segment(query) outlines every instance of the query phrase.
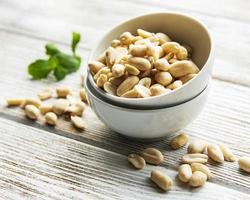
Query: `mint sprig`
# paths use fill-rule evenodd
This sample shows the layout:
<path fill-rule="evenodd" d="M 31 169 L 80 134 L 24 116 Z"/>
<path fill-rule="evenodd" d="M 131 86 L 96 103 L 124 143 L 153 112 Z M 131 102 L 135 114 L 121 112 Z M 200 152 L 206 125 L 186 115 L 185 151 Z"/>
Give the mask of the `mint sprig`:
<path fill-rule="evenodd" d="M 60 51 L 54 44 L 50 43 L 46 44 L 45 47 L 45 52 L 48 56 L 48 59 L 39 59 L 35 61 L 28 66 L 28 72 L 32 77 L 32 79 L 37 80 L 45 78 L 51 73 L 53 72 L 53 74 L 58 81 L 63 79 L 69 74 L 73 72 L 75 72 L 79 69 L 81 62 L 81 58 L 76 53 L 76 48 L 81 38 L 79 33 L 73 32 L 72 35 L 72 40 L 71 45 L 72 55 L 67 54 Z"/>

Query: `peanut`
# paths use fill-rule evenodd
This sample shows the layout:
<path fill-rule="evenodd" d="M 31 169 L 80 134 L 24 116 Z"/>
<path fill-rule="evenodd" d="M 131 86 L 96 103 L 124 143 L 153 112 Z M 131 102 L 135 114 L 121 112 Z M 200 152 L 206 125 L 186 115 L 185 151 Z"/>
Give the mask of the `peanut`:
<path fill-rule="evenodd" d="M 236 157 L 234 156 L 230 150 L 227 145 L 223 144 L 220 144 L 219 146 L 223 154 L 225 162 L 226 161 L 232 162 L 236 161 Z"/>
<path fill-rule="evenodd" d="M 37 95 L 40 100 L 44 100 L 48 99 L 52 96 L 53 92 L 54 91 L 50 88 L 45 88 L 45 89 L 38 93 L 38 95 Z"/>
<path fill-rule="evenodd" d="M 121 96 L 121 97 L 130 98 L 137 98 L 139 96 L 138 92 L 133 89 L 131 90 L 130 90 L 126 92 L 122 95 Z"/>
<path fill-rule="evenodd" d="M 170 190 L 173 184 L 173 182 L 171 178 L 163 173 L 163 172 L 156 170 L 155 170 L 151 172 L 151 180 L 158 186 L 163 190 L 166 191 Z"/>
<path fill-rule="evenodd" d="M 135 57 L 143 57 L 147 55 L 147 46 L 145 45 L 131 45 L 130 48 L 130 54 Z"/>
<path fill-rule="evenodd" d="M 40 112 L 38 108 L 34 105 L 26 105 L 25 108 L 25 112 L 26 116 L 30 119 L 35 120 L 38 118 Z"/>
<path fill-rule="evenodd" d="M 180 77 L 190 74 L 198 73 L 199 72 L 199 68 L 191 61 L 187 60 L 184 60 L 176 62 L 172 64 L 171 63 L 169 70 L 170 74 L 177 78 Z"/>
<path fill-rule="evenodd" d="M 71 92 L 71 89 L 68 87 L 60 87 L 56 89 L 57 97 L 60 98 L 66 98 L 68 94 L 72 93 Z"/>
<path fill-rule="evenodd" d="M 94 76 L 94 80 L 96 81 L 99 77 L 101 74 L 105 74 L 105 75 L 109 73 L 110 72 L 110 68 L 106 67 L 104 67 L 100 69 Z"/>
<path fill-rule="evenodd" d="M 186 50 L 187 49 L 182 46 L 180 46 L 179 50 L 176 55 L 176 58 L 180 60 L 184 60 L 188 58 L 188 51 Z"/>
<path fill-rule="evenodd" d="M 87 96 L 86 92 L 84 88 L 80 89 L 80 90 L 79 94 L 82 101 L 86 103 L 88 103 Z"/>
<path fill-rule="evenodd" d="M 131 76 L 127 78 L 126 78 L 119 86 L 117 89 L 117 95 L 120 96 L 124 94 L 126 92 L 130 90 L 139 82 L 139 78 L 136 76 Z"/>
<path fill-rule="evenodd" d="M 199 187 L 205 184 L 205 183 L 207 179 L 206 173 L 205 175 L 203 172 L 199 171 L 195 171 L 192 175 L 189 182 L 189 185 L 193 187 Z"/>
<path fill-rule="evenodd" d="M 42 102 L 38 99 L 34 98 L 35 99 L 31 98 L 26 98 L 28 99 L 25 99 L 24 103 L 21 105 L 24 107 L 27 105 L 33 105 L 37 107 L 38 109 L 40 107 L 41 103 Z"/>
<path fill-rule="evenodd" d="M 163 86 L 159 84 L 155 84 L 150 87 L 151 96 L 155 96 L 171 92 L 171 90 L 169 89 L 167 89 Z"/>
<path fill-rule="evenodd" d="M 162 47 L 166 54 L 171 53 L 177 54 L 179 52 L 180 46 L 177 42 L 167 42 L 163 44 Z"/>
<path fill-rule="evenodd" d="M 52 105 L 41 105 L 39 108 L 39 109 L 42 115 L 43 114 L 44 115 L 45 114 L 52 111 Z"/>
<path fill-rule="evenodd" d="M 183 84 L 182 83 L 180 80 L 177 80 L 175 81 L 171 84 L 166 87 L 169 89 L 174 90 L 179 88 L 182 87 Z"/>
<path fill-rule="evenodd" d="M 85 107 L 81 104 L 79 103 L 75 105 L 72 105 L 66 108 L 64 112 L 64 114 L 73 116 L 77 115 L 78 116 L 82 116 L 82 112 L 83 114 Z"/>
<path fill-rule="evenodd" d="M 116 40 L 112 40 L 111 43 L 111 47 L 115 48 L 119 46 L 121 46 L 121 44 L 120 40 L 114 39 Z"/>
<path fill-rule="evenodd" d="M 163 58 L 156 60 L 156 62 L 154 64 L 154 66 L 157 70 L 162 71 L 168 71 L 170 67 L 170 65 L 166 59 L 164 58 Z"/>
<path fill-rule="evenodd" d="M 155 37 L 156 36 L 158 38 L 161 45 L 167 42 L 170 42 L 172 40 L 169 38 L 170 37 L 163 33 L 156 33 Z"/>
<path fill-rule="evenodd" d="M 97 86 L 101 88 L 103 88 L 104 83 L 108 81 L 108 78 L 106 74 L 101 74 L 98 78 L 96 82 Z"/>
<path fill-rule="evenodd" d="M 128 157 L 128 161 L 137 169 L 142 169 L 144 168 L 146 164 L 144 159 L 140 156 L 136 154 L 129 154 Z"/>
<path fill-rule="evenodd" d="M 181 164 L 183 165 L 179 166 L 178 173 L 178 178 L 183 182 L 188 182 L 190 179 L 192 175 L 192 171 L 190 165 L 186 164 Z"/>
<path fill-rule="evenodd" d="M 11 98 L 13 99 L 9 99 L 5 100 L 7 101 L 7 106 L 11 107 L 12 106 L 22 106 L 24 104 L 25 100 L 26 99 L 18 98 Z"/>
<path fill-rule="evenodd" d="M 244 156 L 240 158 L 239 157 L 238 163 L 240 168 L 246 172 L 250 173 L 250 157 Z"/>
<path fill-rule="evenodd" d="M 188 153 L 203 153 L 205 152 L 207 147 L 207 143 L 205 141 L 199 140 L 195 140 L 193 141 L 189 144 L 187 149 Z"/>
<path fill-rule="evenodd" d="M 192 154 L 187 154 L 182 157 L 182 162 L 185 163 L 189 164 L 194 163 L 206 163 L 208 160 L 208 156 L 204 154 L 196 153 Z"/>
<path fill-rule="evenodd" d="M 86 124 L 81 117 L 77 116 L 71 116 L 71 120 L 73 124 L 76 128 L 84 130 L 86 128 Z"/>
<path fill-rule="evenodd" d="M 105 82 L 103 86 L 104 90 L 108 93 L 114 95 L 116 95 L 117 86 L 116 86 L 113 84 L 109 82 Z"/>
<path fill-rule="evenodd" d="M 207 153 L 209 157 L 213 160 L 217 162 L 222 163 L 224 162 L 224 157 L 222 152 L 218 145 L 214 144 L 209 144 L 207 147 Z"/>
<path fill-rule="evenodd" d="M 128 77 L 125 76 L 124 76 L 117 78 L 113 77 L 112 76 L 109 80 L 110 83 L 116 86 L 118 86 Z"/>
<path fill-rule="evenodd" d="M 151 95 L 150 90 L 146 87 L 142 85 L 138 85 L 140 84 L 136 85 L 135 84 L 134 90 L 138 93 L 140 97 L 145 97 L 143 98 L 148 97 Z"/>
<path fill-rule="evenodd" d="M 148 38 L 154 35 L 153 34 L 153 33 L 146 31 L 142 29 L 137 29 L 137 34 L 143 38 Z"/>
<path fill-rule="evenodd" d="M 57 115 L 56 114 L 52 112 L 49 112 L 45 114 L 45 119 L 46 123 L 48 123 L 50 125 L 56 125 L 57 119 Z"/>
<path fill-rule="evenodd" d="M 138 83 L 138 85 L 142 85 L 148 88 L 150 88 L 151 82 L 151 78 L 145 77 L 146 78 L 142 78 Z"/>
<path fill-rule="evenodd" d="M 169 85 L 172 81 L 173 79 L 170 73 L 168 72 L 158 72 L 155 74 L 155 78 L 156 82 L 157 82 L 163 85 L 164 86 L 165 86 Z"/>
<path fill-rule="evenodd" d="M 145 71 L 151 69 L 151 64 L 147 59 L 139 57 L 130 57 L 128 60 L 128 64 L 132 65 L 133 66 L 142 71 Z"/>
<path fill-rule="evenodd" d="M 117 78 L 123 76 L 125 71 L 125 68 L 123 64 L 114 64 L 112 68 L 112 75 Z"/>
<path fill-rule="evenodd" d="M 128 45 L 132 43 L 133 41 L 134 36 L 129 32 L 125 32 L 120 35 L 120 40 L 122 44 Z"/>
<path fill-rule="evenodd" d="M 180 82 L 181 80 L 183 84 L 184 84 L 192 79 L 198 75 L 196 74 L 190 74 L 183 76 L 179 78 Z"/>
<path fill-rule="evenodd" d="M 144 150 L 143 149 L 142 156 L 145 160 L 146 162 L 151 164 L 158 165 L 162 163 L 164 158 L 162 154 L 158 149 L 152 148 L 148 148 Z"/>
<path fill-rule="evenodd" d="M 199 171 L 203 172 L 205 175 L 206 173 L 207 179 L 211 178 L 211 173 L 209 169 L 206 165 L 199 163 L 192 163 L 191 166 L 192 172 Z"/>
<path fill-rule="evenodd" d="M 95 74 L 102 68 L 106 66 L 101 62 L 97 61 L 91 61 L 93 62 L 89 62 L 88 65 L 90 71 L 94 74 Z"/>
<path fill-rule="evenodd" d="M 177 149 L 181 147 L 182 147 L 187 144 L 188 140 L 188 135 L 184 133 L 181 134 L 177 136 L 171 140 L 170 145 L 172 148 L 173 149 Z"/>
<path fill-rule="evenodd" d="M 106 49 L 102 54 L 97 57 L 97 61 L 100 62 L 105 65 L 107 64 L 106 61 Z M 91 70 L 91 67 L 90 68 Z"/>
<path fill-rule="evenodd" d="M 129 74 L 134 75 L 139 75 L 140 73 L 140 71 L 135 67 L 129 64 L 125 64 L 125 72 L 126 70 Z"/>
<path fill-rule="evenodd" d="M 52 109 L 52 110 L 55 114 L 60 115 L 62 115 L 65 111 L 69 105 L 69 104 L 68 100 L 64 99 L 59 99 L 53 104 Z"/>

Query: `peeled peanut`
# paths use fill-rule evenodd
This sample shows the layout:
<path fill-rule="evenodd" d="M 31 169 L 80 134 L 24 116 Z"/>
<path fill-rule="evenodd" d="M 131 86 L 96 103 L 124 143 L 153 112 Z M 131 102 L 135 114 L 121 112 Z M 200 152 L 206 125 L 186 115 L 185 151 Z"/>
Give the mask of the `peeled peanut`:
<path fill-rule="evenodd" d="M 147 55 L 147 46 L 145 45 L 131 45 L 130 48 L 130 54 L 135 57 L 143 57 Z"/>
<path fill-rule="evenodd" d="M 169 85 L 172 81 L 173 79 L 170 73 L 168 72 L 158 72 L 155 74 L 155 78 L 156 82 L 157 82 L 163 85 L 164 86 L 165 86 Z"/>
<path fill-rule="evenodd" d="M 140 36 L 134 36 L 132 40 L 132 43 L 136 43 L 138 41 L 144 39 Z"/>
<path fill-rule="evenodd" d="M 106 49 L 102 54 L 97 57 L 97 61 L 100 62 L 105 65 L 107 64 L 106 61 Z"/>
<path fill-rule="evenodd" d="M 109 82 L 105 82 L 103 86 L 104 90 L 108 93 L 114 95 L 116 95 L 117 86 L 116 86 Z"/>
<path fill-rule="evenodd" d="M 128 76 L 124 76 L 117 78 L 113 77 L 112 76 L 109 80 L 110 83 L 116 86 L 119 86 L 127 77 Z"/>
<path fill-rule="evenodd" d="M 73 116 L 77 115 L 78 116 L 82 116 L 83 111 L 84 113 L 85 106 L 84 108 L 84 103 L 80 102 L 82 103 L 78 103 L 74 105 L 72 105 L 66 108 L 64 112 L 65 115 L 69 115 Z"/>
<path fill-rule="evenodd" d="M 115 47 L 121 46 L 121 44 L 120 40 L 114 39 L 116 40 L 112 40 L 111 43 L 111 45 L 113 48 L 117 48 Z"/>
<path fill-rule="evenodd" d="M 20 106 L 24 104 L 25 100 L 26 99 L 16 98 L 11 98 L 13 99 L 9 99 L 5 100 L 7 101 L 7 106 L 11 107 L 12 106 Z"/>
<path fill-rule="evenodd" d="M 144 158 L 146 162 L 151 164 L 158 165 L 162 163 L 164 158 L 162 154 L 158 149 L 152 148 L 147 148 L 145 149 L 144 149 L 142 153 L 142 157 Z"/>
<path fill-rule="evenodd" d="M 225 162 L 226 161 L 232 162 L 236 161 L 236 158 L 230 150 L 227 145 L 223 144 L 220 144 L 219 146 L 223 154 Z"/>
<path fill-rule="evenodd" d="M 57 115 L 56 114 L 52 112 L 49 112 L 45 114 L 45 120 L 47 124 L 52 125 L 56 125 L 57 119 Z"/>
<path fill-rule="evenodd" d="M 166 89 L 165 87 L 160 84 L 155 84 L 150 87 L 151 96 L 155 96 L 160 95 L 162 94 L 171 92 L 171 91 L 170 89 Z"/>
<path fill-rule="evenodd" d="M 171 53 L 177 54 L 179 52 L 180 44 L 176 42 L 167 42 L 163 44 L 162 47 L 166 54 Z"/>
<path fill-rule="evenodd" d="M 199 171 L 203 172 L 205 175 L 206 173 L 206 175 L 208 179 L 211 178 L 211 173 L 209 169 L 206 165 L 199 163 L 191 163 L 191 166 L 192 172 Z"/>
<path fill-rule="evenodd" d="M 40 107 L 41 103 L 40 99 L 34 98 L 28 98 L 26 99 L 25 99 L 24 103 L 21 105 L 24 107 L 27 105 L 33 105 L 37 107 L 38 109 Z"/>
<path fill-rule="evenodd" d="M 205 141 L 201 140 L 196 140 L 192 141 L 188 146 L 187 151 L 189 153 L 203 153 L 205 152 L 207 147 L 207 143 Z"/>
<path fill-rule="evenodd" d="M 165 58 L 161 58 L 161 59 L 156 60 L 154 64 L 154 66 L 157 70 L 162 71 L 168 71 L 169 67 L 170 69 L 170 64 L 168 62 Z"/>
<path fill-rule="evenodd" d="M 114 48 L 113 47 L 109 47 L 106 51 L 105 55 L 106 61 L 106 63 L 108 67 L 112 67 L 115 62 L 116 57 L 116 53 Z"/>
<path fill-rule="evenodd" d="M 149 88 L 146 87 L 142 85 L 135 85 L 134 89 L 139 95 L 141 97 L 145 98 L 150 96 L 151 94 Z"/>
<path fill-rule="evenodd" d="M 147 45 L 147 54 L 150 58 L 151 56 L 154 62 L 156 60 L 159 59 L 160 55 L 159 54 L 159 49 L 154 44 L 150 43 L 148 44 Z"/>
<path fill-rule="evenodd" d="M 142 71 L 139 75 L 138 74 L 139 78 L 143 79 L 141 78 L 147 77 L 151 75 L 152 69 L 148 69 L 150 70 Z"/>
<path fill-rule="evenodd" d="M 174 90 L 179 88 L 182 87 L 183 84 L 182 83 L 180 80 L 177 80 L 175 81 L 171 84 L 166 87 L 169 89 Z"/>
<path fill-rule="evenodd" d="M 143 78 L 138 82 L 138 85 L 142 85 L 148 88 L 150 88 L 151 82 L 151 78 L 147 77 Z"/>
<path fill-rule="evenodd" d="M 82 101 L 86 103 L 88 103 L 87 96 L 86 92 L 84 88 L 80 89 L 80 90 L 79 94 Z"/>
<path fill-rule="evenodd" d="M 41 105 L 39 108 L 40 111 L 43 115 L 47 113 L 52 111 L 52 105 Z"/>
<path fill-rule="evenodd" d="M 189 185 L 193 187 L 199 187 L 205 184 L 205 183 L 207 179 L 206 173 L 205 175 L 203 172 L 199 171 L 195 171 L 192 175 L 189 181 Z"/>
<path fill-rule="evenodd" d="M 76 128 L 84 130 L 87 126 L 86 125 L 86 124 L 81 117 L 77 116 L 71 116 L 71 120 L 73 124 Z"/>
<path fill-rule="evenodd" d="M 125 69 L 124 65 L 120 64 L 114 64 L 112 68 L 112 72 L 113 76 L 117 78 L 118 77 L 120 77 L 124 75 Z"/>
<path fill-rule="evenodd" d="M 173 184 L 173 182 L 171 178 L 162 172 L 157 170 L 155 170 L 151 172 L 151 180 L 158 186 L 163 190 L 166 191 L 170 190 Z"/>
<path fill-rule="evenodd" d="M 181 80 L 183 84 L 184 84 L 193 78 L 197 76 L 197 74 L 190 74 L 180 77 L 179 78 L 180 82 Z"/>
<path fill-rule="evenodd" d="M 25 112 L 26 116 L 30 119 L 35 120 L 38 118 L 40 112 L 38 108 L 34 105 L 26 105 L 25 108 Z"/>
<path fill-rule="evenodd" d="M 102 68 L 106 66 L 101 62 L 97 61 L 92 61 L 88 63 L 88 65 L 90 72 L 93 72 L 91 73 L 95 74 Z"/>
<path fill-rule="evenodd" d="M 250 173 L 250 157 L 244 156 L 240 158 L 239 157 L 238 163 L 240 168 L 246 172 Z"/>
<path fill-rule="evenodd" d="M 187 144 L 189 138 L 187 134 L 183 133 L 181 134 L 180 134 L 172 139 L 170 143 L 170 145 L 172 148 L 173 149 L 180 149 L 178 148 L 182 147 Z"/>
<path fill-rule="evenodd" d="M 131 57 L 129 58 L 128 59 L 128 64 L 132 65 L 133 66 L 142 71 L 145 71 L 151 69 L 151 64 L 147 59 L 139 57 Z"/>
<path fill-rule="evenodd" d="M 71 89 L 69 87 L 65 87 L 64 86 L 60 87 L 56 89 L 57 97 L 60 98 L 66 98 L 67 96 L 67 95 L 71 93 Z"/>
<path fill-rule="evenodd" d="M 130 98 L 137 98 L 139 95 L 137 91 L 133 89 L 131 90 L 130 90 L 126 92 L 122 95 L 121 96 L 121 97 Z"/>
<path fill-rule="evenodd" d="M 100 69 L 94 76 L 94 80 L 96 81 L 99 77 L 101 74 L 108 74 L 110 72 L 110 68 L 106 67 L 104 67 Z"/>
<path fill-rule="evenodd" d="M 48 99 L 52 96 L 53 92 L 54 91 L 50 88 L 46 88 L 44 89 L 40 92 L 37 94 L 39 95 L 37 95 L 40 100 L 44 100 Z"/>
<path fill-rule="evenodd" d="M 171 58 L 171 59 L 167 61 L 171 64 L 172 64 L 176 62 L 181 61 L 176 58 Z"/>
<path fill-rule="evenodd" d="M 137 169 L 143 169 L 145 167 L 146 163 L 144 159 L 145 158 L 143 158 L 140 156 L 136 154 L 129 154 L 128 157 L 128 161 Z"/>
<path fill-rule="evenodd" d="M 160 46 L 156 46 L 156 49 L 159 55 L 159 58 L 162 58 L 165 54 L 165 53 L 162 47 Z"/>
<path fill-rule="evenodd" d="M 101 74 L 98 78 L 96 82 L 97 86 L 101 88 L 103 88 L 104 83 L 108 81 L 107 75 L 105 74 Z"/>
<path fill-rule="evenodd" d="M 128 45 L 132 43 L 133 41 L 134 36 L 129 32 L 125 32 L 121 34 L 119 40 L 120 38 L 121 43 L 125 45 Z"/>
<path fill-rule="evenodd" d="M 190 74 L 198 73 L 199 72 L 199 68 L 191 61 L 187 60 L 181 60 L 183 61 L 179 61 L 172 64 L 171 65 L 169 69 L 169 71 L 173 76 L 178 78 L 179 77 L 180 77 Z"/>
<path fill-rule="evenodd" d="M 170 37 L 163 33 L 156 33 L 155 37 L 156 36 L 158 38 L 161 45 L 167 42 L 170 42 L 172 40 L 169 38 Z"/>
<path fill-rule="evenodd" d="M 147 38 L 153 36 L 153 33 L 146 31 L 142 29 L 137 29 L 137 34 L 143 38 Z"/>
<path fill-rule="evenodd" d="M 169 53 L 167 53 L 164 57 L 168 62 L 172 59 L 174 58 L 175 54 L 171 52 Z"/>
<path fill-rule="evenodd" d="M 139 75 L 140 71 L 135 67 L 129 64 L 125 64 L 125 72 L 126 70 L 129 74 L 134 75 Z"/>
<path fill-rule="evenodd" d="M 126 55 L 129 53 L 128 52 L 127 48 L 121 47 L 117 47 L 115 50 L 115 61 L 113 62 L 118 63 L 120 63 L 122 59 L 125 59 L 123 58 L 130 55 Z"/>
<path fill-rule="evenodd" d="M 214 144 L 209 144 L 207 147 L 207 153 L 209 157 L 213 160 L 217 162 L 222 163 L 224 162 L 224 156 L 221 150 L 218 145 Z"/>
<path fill-rule="evenodd" d="M 178 178 L 183 182 L 188 182 L 190 179 L 192 175 L 192 171 L 190 165 L 188 164 L 183 164 L 179 166 L 178 171 Z"/>
<path fill-rule="evenodd" d="M 206 163 L 208 160 L 208 156 L 204 154 L 196 153 L 192 153 L 194 154 L 187 154 L 182 157 L 182 162 L 185 163 L 189 164 L 194 163 Z"/>
<path fill-rule="evenodd" d="M 188 58 L 188 51 L 186 50 L 187 49 L 182 46 L 180 46 L 179 50 L 176 54 L 177 59 L 182 60 L 184 60 Z"/>
<path fill-rule="evenodd" d="M 53 104 L 52 108 L 53 112 L 58 115 L 62 115 L 66 109 L 69 105 L 69 104 L 68 100 L 64 99 L 59 99 Z"/>
<path fill-rule="evenodd" d="M 131 76 L 127 78 L 118 86 L 117 91 L 117 95 L 120 96 L 124 94 L 126 92 L 130 90 L 139 82 L 139 78 L 136 76 Z"/>

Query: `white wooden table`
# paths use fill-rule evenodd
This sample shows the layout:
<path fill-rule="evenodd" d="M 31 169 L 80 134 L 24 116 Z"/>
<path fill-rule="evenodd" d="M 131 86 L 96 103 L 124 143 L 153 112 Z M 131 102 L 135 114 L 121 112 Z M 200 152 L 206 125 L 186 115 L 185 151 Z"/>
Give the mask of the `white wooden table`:
<path fill-rule="evenodd" d="M 48 41 L 56 42 L 63 48 L 68 48 L 72 31 L 79 31 L 83 35 L 84 41 L 80 49 L 82 57 L 85 62 L 91 48 L 103 33 L 122 20 L 141 14 L 150 12 L 174 10 L 190 14 L 205 22 L 213 34 L 216 45 L 216 58 L 213 77 L 212 91 L 205 109 L 198 119 L 184 130 L 190 134 L 191 139 L 198 138 L 213 142 L 226 142 L 237 156 L 250 155 L 250 35 L 250 0 L 224 0 L 213 2 L 209 0 L 199 1 L 191 0 L 187 1 L 183 0 L 168 1 L 158 0 L 151 1 L 143 0 L 94 0 L 90 1 L 70 0 L 45 0 L 41 1 L 23 0 L 0 0 L 0 100 L 1 104 L 0 111 L 0 199 L 150 199 L 250 199 L 250 175 L 238 169 L 237 163 L 226 163 L 217 167 L 213 162 L 208 164 L 213 174 L 213 179 L 202 188 L 194 189 L 186 187 L 176 180 L 173 189 L 167 193 L 161 192 L 149 179 L 150 171 L 157 167 L 148 165 L 144 170 L 136 171 L 128 163 L 126 157 L 128 153 L 135 152 L 149 146 L 157 147 L 164 153 L 165 161 L 159 168 L 166 171 L 174 180 L 179 160 L 186 150 L 185 148 L 177 151 L 172 151 L 168 145 L 170 138 L 164 141 L 147 144 L 127 140 L 105 127 L 88 108 L 85 114 L 84 118 L 89 125 L 85 132 L 76 132 L 69 123 L 60 123 L 55 129 L 38 123 L 27 120 L 19 109 L 9 109 L 4 106 L 6 97 L 28 97 L 35 96 L 39 90 L 48 85 L 55 87 L 59 85 L 71 86 L 76 89 L 80 88 L 80 72 L 70 75 L 63 82 L 53 83 L 29 80 L 26 70 L 27 64 L 44 53 L 43 46 Z"/>

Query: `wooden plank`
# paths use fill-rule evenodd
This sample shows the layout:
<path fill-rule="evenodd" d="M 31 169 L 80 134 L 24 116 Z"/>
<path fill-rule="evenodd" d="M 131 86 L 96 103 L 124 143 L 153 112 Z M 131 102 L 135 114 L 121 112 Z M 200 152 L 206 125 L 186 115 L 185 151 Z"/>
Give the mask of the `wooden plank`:
<path fill-rule="evenodd" d="M 125 156 L 111 152 L 69 139 L 62 137 L 34 128 L 8 120 L 0 118 L 1 133 L 0 148 L 0 194 L 3 194 L 6 199 L 147 199 L 156 199 L 171 198 L 186 199 L 192 196 L 192 199 L 217 199 L 218 195 L 223 199 L 245 199 L 250 198 L 250 195 L 209 182 L 203 188 L 193 189 L 186 187 L 175 179 L 176 171 L 171 169 L 160 166 L 153 166 L 147 165 L 144 170 L 135 170 L 129 165 Z M 175 180 L 173 190 L 167 193 L 161 192 L 149 179 L 150 170 L 159 169 L 164 171 Z"/>
<path fill-rule="evenodd" d="M 1 71 L 0 78 L 1 82 L 0 87 L 1 96 L 0 97 L 2 115 L 29 125 L 38 127 L 65 136 L 70 137 L 83 142 L 117 152 L 126 155 L 130 152 L 140 150 L 145 147 L 145 144 L 129 141 L 111 131 L 101 123 L 91 111 L 87 109 L 84 118 L 89 125 L 87 131 L 83 133 L 74 131 L 70 123 L 65 123 L 62 119 L 57 129 L 33 123 L 24 118 L 23 113 L 20 109 L 9 109 L 4 107 L 4 99 L 12 97 L 32 97 L 36 96 L 37 92 L 46 86 L 56 87 L 59 85 L 66 85 L 71 87 L 77 91 L 80 87 L 80 72 L 71 75 L 61 82 L 53 83 L 50 81 L 30 81 L 27 76 L 26 67 L 31 60 L 43 55 L 43 51 L 44 41 L 29 39 L 13 34 L 9 34 L 5 32 L 0 32 L 0 40 L 3 48 L 0 51 L 0 57 L 4 58 L 1 65 L 6 69 Z M 250 92 L 249 88 L 236 85 L 220 81 L 214 81 L 214 87 L 207 106 L 205 110 L 202 114 L 193 124 L 189 126 L 186 130 L 190 134 L 192 138 L 202 138 L 211 141 L 217 141 L 229 143 L 237 155 L 245 155 L 249 154 L 250 150 L 248 145 L 250 140 L 248 132 L 250 127 L 249 115 L 250 109 L 249 101 L 250 97 Z M 222 174 L 218 168 L 214 167 L 216 177 L 224 180 L 225 185 L 228 180 L 235 185 L 243 185 L 246 189 L 250 187 L 246 177 L 235 173 L 236 164 L 226 164 Z M 175 168 L 178 163 L 175 156 L 184 154 L 185 149 L 177 152 L 171 151 L 168 146 L 168 140 L 153 144 L 164 151 L 169 160 L 165 165 Z M 87 51 L 81 51 L 85 61 L 87 56 Z M 234 174 L 229 177 L 228 174 Z M 66 48 L 64 45 L 60 47 Z"/>
<path fill-rule="evenodd" d="M 208 1 L 196 2 L 198 1 L 187 1 L 180 0 L 179 3 L 168 1 L 156 1 L 150 2 L 142 0 L 136 1 L 120 1 L 108 0 L 101 4 L 98 0 L 84 2 L 64 0 L 59 2 L 46 0 L 41 2 L 35 2 L 28 0 L 21 1 L 12 1 L 2 1 L 0 8 L 0 28 L 10 30 L 30 36 L 38 38 L 44 38 L 47 40 L 54 40 L 66 43 L 70 40 L 70 32 L 75 29 L 83 34 L 85 41 L 85 47 L 91 49 L 103 34 L 113 26 L 121 21 L 134 16 L 150 12 L 173 10 L 184 12 L 196 16 L 207 24 L 214 37 L 216 52 L 215 59 L 214 77 L 223 80 L 248 86 L 250 86 L 250 79 L 248 75 L 250 72 L 248 54 L 250 50 L 249 44 L 250 24 L 245 22 L 249 20 L 249 2 L 245 0 L 240 0 L 235 6 L 234 1 L 220 1 L 220 3 L 213 4 Z M 54 10 L 58 5 L 59 3 L 61 8 Z M 201 12 L 203 7 L 208 8 Z M 240 54 L 235 52 L 240 50 Z M 238 19 L 243 21 L 233 20 Z"/>

